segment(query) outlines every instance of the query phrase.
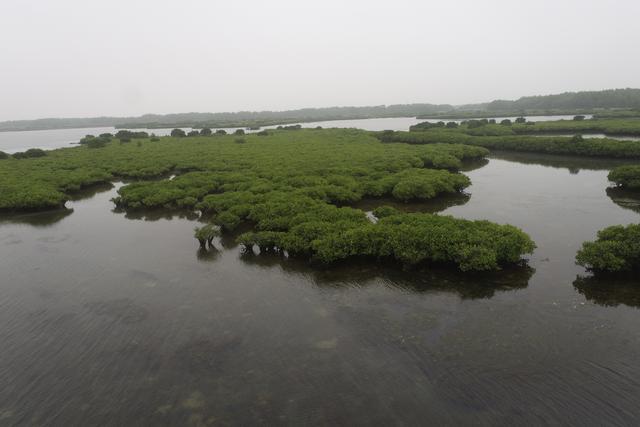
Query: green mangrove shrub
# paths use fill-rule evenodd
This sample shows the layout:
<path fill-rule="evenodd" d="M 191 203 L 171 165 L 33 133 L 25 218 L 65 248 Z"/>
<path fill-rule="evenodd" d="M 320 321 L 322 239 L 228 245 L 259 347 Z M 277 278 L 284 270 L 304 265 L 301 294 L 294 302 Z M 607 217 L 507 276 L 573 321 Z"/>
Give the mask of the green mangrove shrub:
<path fill-rule="evenodd" d="M 608 272 L 612 273 L 640 271 L 640 224 L 632 224 L 627 226 L 619 225 L 608 227 L 598 232 L 597 240 L 592 242 L 585 242 L 577 254 L 576 259 L 577 264 L 595 272 Z"/>
<path fill-rule="evenodd" d="M 608 179 L 613 182 L 618 186 L 625 189 L 634 190 L 640 190 L 640 165 L 626 165 L 614 168 L 608 175 Z"/>
<path fill-rule="evenodd" d="M 375 225 L 359 215 L 347 219 L 347 214 L 341 215 L 337 212 L 328 213 L 326 220 L 298 221 L 288 229 L 280 230 L 274 227 L 263 231 L 244 233 L 238 240 L 248 249 L 257 246 L 263 251 L 286 251 L 291 254 L 303 254 L 323 263 L 331 263 L 356 257 L 394 260 L 408 266 L 423 263 L 451 264 L 463 271 L 480 271 L 497 270 L 506 265 L 520 262 L 524 254 L 531 253 L 536 246 L 525 233 L 513 226 L 493 224 L 487 221 L 471 221 L 430 214 L 392 214 L 382 217 Z"/>
<path fill-rule="evenodd" d="M 130 141 L 132 139 L 145 139 L 149 138 L 149 134 L 147 132 L 143 131 L 142 131 L 119 130 L 115 135 L 115 139 L 116 138 L 121 140 L 126 139 Z"/>
<path fill-rule="evenodd" d="M 220 236 L 220 228 L 217 226 L 212 224 L 208 224 L 203 226 L 194 228 L 194 237 L 198 240 L 201 247 L 206 249 L 206 246 L 213 247 L 213 239 Z"/>
<path fill-rule="evenodd" d="M 47 152 L 41 149 L 34 148 L 30 149 L 29 149 L 24 152 L 17 152 L 12 155 L 13 158 L 18 159 L 35 158 L 39 157 L 43 157 L 47 155 Z"/>

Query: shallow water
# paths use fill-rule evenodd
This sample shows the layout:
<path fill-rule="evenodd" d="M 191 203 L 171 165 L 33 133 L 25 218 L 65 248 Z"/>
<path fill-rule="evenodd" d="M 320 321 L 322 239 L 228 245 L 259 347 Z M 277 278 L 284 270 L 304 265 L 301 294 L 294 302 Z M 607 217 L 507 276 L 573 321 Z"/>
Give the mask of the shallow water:
<path fill-rule="evenodd" d="M 0 227 L 0 425 L 101 425 L 312 424 L 316 425 L 533 424 L 634 424 L 640 414 L 640 295 L 629 282 L 600 284 L 576 278 L 587 274 L 572 262 L 579 245 L 607 225 L 638 222 L 640 213 L 632 195 L 608 191 L 606 175 L 611 163 L 549 156 L 497 155 L 485 166 L 467 171 L 473 182 L 465 198 L 406 208 L 514 224 L 528 232 L 539 246 L 530 261 L 531 269 L 513 269 L 497 275 L 459 274 L 418 269 L 407 271 L 372 265 L 339 266 L 329 270 L 311 269 L 303 263 L 272 256 L 242 256 L 230 237 L 216 242 L 217 251 L 201 252 L 192 236 L 195 220 L 168 215 L 127 216 L 112 211 L 113 187 L 68 203 L 70 211 L 3 217 Z"/>

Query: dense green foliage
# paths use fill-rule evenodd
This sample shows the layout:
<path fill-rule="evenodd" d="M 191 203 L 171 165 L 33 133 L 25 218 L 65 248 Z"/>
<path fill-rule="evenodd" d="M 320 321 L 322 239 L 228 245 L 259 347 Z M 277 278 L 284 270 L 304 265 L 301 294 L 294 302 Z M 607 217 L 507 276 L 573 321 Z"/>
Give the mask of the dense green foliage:
<path fill-rule="evenodd" d="M 118 178 L 138 179 L 155 178 L 172 172 L 180 175 L 174 181 L 136 182 L 124 188 L 121 200 L 128 207 L 142 206 L 155 207 L 167 205 L 193 207 L 205 194 L 232 190 L 236 186 L 263 192 L 274 189 L 305 191 L 325 200 L 346 203 L 366 195 L 390 194 L 407 169 L 417 168 L 415 173 L 430 173 L 421 169 L 427 167 L 456 169 L 462 159 L 485 156 L 485 149 L 455 145 L 438 145 L 419 147 L 380 144 L 366 132 L 350 130 L 302 130 L 297 132 L 272 131 L 265 136 L 247 135 L 245 144 L 236 144 L 232 136 L 180 138 L 165 137 L 155 143 L 142 139 L 140 145 L 110 143 L 100 150 L 91 150 L 84 146 L 48 151 L 46 157 L 21 160 L 5 159 L 0 167 L 0 208 L 17 210 L 56 207 L 69 199 L 69 194 L 85 186 Z M 200 182 L 198 176 L 216 171 L 211 181 Z M 460 175 L 451 174 L 453 188 L 460 188 Z M 170 196 L 176 189 L 192 193 L 174 197 Z"/>
<path fill-rule="evenodd" d="M 99 148 L 103 147 L 112 140 L 113 135 L 106 133 L 108 134 L 102 134 L 97 137 L 89 134 L 82 138 L 79 142 L 81 144 L 91 148 Z"/>
<path fill-rule="evenodd" d="M 499 126 L 495 126 L 495 119 L 479 119 L 465 120 L 460 123 L 460 131 L 468 135 L 483 136 L 521 135 L 552 133 L 571 134 L 593 132 L 601 132 L 615 134 L 634 134 L 640 131 L 640 120 L 575 120 L 562 120 L 538 122 L 527 122 L 525 118 L 521 117 L 515 119 L 515 125 L 508 119 L 502 120 Z M 411 132 L 431 130 L 445 127 L 444 122 L 430 122 L 426 121 L 410 127 Z M 459 126 L 445 126 L 449 128 L 455 128 Z"/>
<path fill-rule="evenodd" d="M 617 167 L 610 172 L 608 176 L 608 179 L 616 184 L 616 185 L 625 189 L 634 190 L 640 190 L 640 165 L 626 165 Z"/>
<path fill-rule="evenodd" d="M 119 130 L 114 136 L 118 139 L 122 140 L 124 139 L 128 140 L 135 139 L 144 139 L 149 138 L 149 136 L 147 132 L 141 131 Z"/>
<path fill-rule="evenodd" d="M 375 224 L 368 221 L 361 211 L 347 208 L 339 208 L 329 205 L 313 207 L 314 214 L 309 213 L 304 203 L 297 203 L 293 205 L 295 215 L 287 215 L 288 221 L 281 222 L 272 210 L 278 211 L 285 206 L 267 202 L 257 208 L 253 219 L 257 220 L 260 231 L 242 234 L 239 239 L 247 248 L 258 246 L 261 251 L 286 251 L 290 254 L 303 254 L 324 263 L 359 257 L 396 260 L 406 265 L 422 263 L 454 264 L 461 270 L 496 270 L 502 265 L 519 262 L 523 254 L 532 252 L 535 246 L 526 234 L 512 226 L 494 224 L 487 221 L 471 221 L 430 214 L 417 213 L 413 214 L 395 213 L 390 209 L 378 210 L 382 217 Z"/>
<path fill-rule="evenodd" d="M 194 236 L 199 242 L 200 246 L 204 248 L 208 244 L 210 248 L 213 246 L 212 242 L 214 238 L 220 236 L 220 228 L 212 224 L 208 224 L 203 226 L 195 228 L 194 232 Z"/>
<path fill-rule="evenodd" d="M 0 160 L 7 159 L 10 157 L 8 154 L 1 151 L 0 152 Z"/>
<path fill-rule="evenodd" d="M 47 152 L 41 149 L 34 148 L 30 148 L 32 149 L 29 149 L 24 152 L 17 152 L 12 155 L 13 158 L 18 159 L 35 158 L 39 157 L 43 157 L 47 155 Z"/>
<path fill-rule="evenodd" d="M 463 270 L 494 270 L 505 264 L 517 262 L 534 247 L 530 239 L 518 229 L 482 221 L 468 221 L 428 214 L 401 214 L 391 211 L 377 210 L 379 221 L 374 225 L 363 211 L 346 206 L 365 197 L 392 197 L 400 200 L 429 199 L 441 194 L 457 193 L 470 184 L 468 177 L 455 172 L 463 160 L 481 157 L 488 153 L 484 148 L 461 145 L 433 144 L 428 145 L 382 144 L 366 131 L 299 129 L 295 132 L 284 130 L 270 131 L 266 136 L 246 135 L 242 144 L 235 143 L 235 135 L 183 138 L 165 137 L 156 142 L 142 140 L 137 144 L 110 143 L 98 151 L 82 147 L 54 150 L 45 158 L 20 161 L 9 159 L 0 164 L 0 208 L 20 210 L 60 206 L 72 192 L 93 183 L 109 181 L 119 177 L 142 179 L 121 187 L 115 202 L 120 208 L 131 210 L 142 208 L 183 208 L 201 210 L 212 223 L 195 231 L 198 240 L 210 243 L 219 230 L 232 231 L 244 222 L 256 230 L 239 238 L 248 247 L 256 244 L 264 250 L 275 250 L 312 258 L 322 262 L 332 262 L 352 257 L 385 258 L 408 264 L 427 262 L 453 264 Z M 171 179 L 155 179 L 171 173 L 177 175 Z"/>
<path fill-rule="evenodd" d="M 597 272 L 628 272 L 640 270 L 640 224 L 632 224 L 625 227 L 620 225 L 606 228 L 598 232 L 598 237 L 596 241 L 592 242 L 585 242 L 576 257 L 577 263 L 590 269 Z"/>
<path fill-rule="evenodd" d="M 214 162 L 191 168 L 199 171 L 183 173 L 171 181 L 138 182 L 122 188 L 116 202 L 124 208 L 155 207 L 197 207 L 206 211 L 215 209 L 214 201 L 228 196 L 232 190 L 249 192 L 253 195 L 248 204 L 257 202 L 253 196 L 275 191 L 281 191 L 309 196 L 326 202 L 343 204 L 355 202 L 365 196 L 377 197 L 390 195 L 402 200 L 431 198 L 443 193 L 458 192 L 470 184 L 466 176 L 442 170 L 423 169 L 427 167 L 453 170 L 460 167 L 462 159 L 485 156 L 486 150 L 463 146 L 436 145 L 417 151 L 408 146 L 391 146 L 378 144 L 363 131 L 319 130 L 304 130 L 304 140 L 286 132 L 274 133 L 264 140 L 256 135 L 245 136 L 240 145 L 232 146 L 229 142 L 238 142 L 238 138 L 221 138 L 219 145 L 209 146 L 209 157 L 214 153 L 224 158 L 209 159 Z"/>
<path fill-rule="evenodd" d="M 502 128 L 508 132 L 511 127 L 496 125 L 487 125 L 482 128 L 472 129 L 437 129 L 420 132 L 392 132 L 388 131 L 377 133 L 378 138 L 384 142 L 399 142 L 413 144 L 431 144 L 435 143 L 462 144 L 484 147 L 491 150 L 517 151 L 553 154 L 616 158 L 640 158 L 640 141 L 631 141 L 600 138 L 581 138 L 557 136 L 528 136 L 524 135 L 478 136 L 468 134 L 484 128 L 489 132 Z"/>
<path fill-rule="evenodd" d="M 640 119 L 612 119 L 565 120 L 545 121 L 514 125 L 512 129 L 516 133 L 522 134 L 545 133 L 603 133 L 609 135 L 640 135 Z"/>

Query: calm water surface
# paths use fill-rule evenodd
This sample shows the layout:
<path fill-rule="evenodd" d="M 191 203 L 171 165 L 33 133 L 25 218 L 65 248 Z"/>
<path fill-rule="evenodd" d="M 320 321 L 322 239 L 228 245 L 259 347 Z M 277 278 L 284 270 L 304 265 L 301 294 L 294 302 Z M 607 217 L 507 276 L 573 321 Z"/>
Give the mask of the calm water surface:
<path fill-rule="evenodd" d="M 604 291 L 573 260 L 579 245 L 607 225 L 639 222 L 640 202 L 631 195 L 608 191 L 607 172 L 612 163 L 543 156 L 499 156 L 466 172 L 474 182 L 466 197 L 404 207 L 409 210 L 438 211 L 464 218 L 484 218 L 521 227 L 539 244 L 528 269 L 513 269 L 497 275 L 459 274 L 418 269 L 407 271 L 364 264 L 320 270 L 276 257 L 243 256 L 231 238 L 216 242 L 217 251 L 201 252 L 192 236 L 195 220 L 185 217 L 166 215 L 128 216 L 112 212 L 115 187 L 67 204 L 72 211 L 5 217 L 0 222 L 0 425 L 189 425 L 232 424 L 393 425 L 636 424 L 640 412 L 640 299 L 632 283 L 608 283 Z"/>

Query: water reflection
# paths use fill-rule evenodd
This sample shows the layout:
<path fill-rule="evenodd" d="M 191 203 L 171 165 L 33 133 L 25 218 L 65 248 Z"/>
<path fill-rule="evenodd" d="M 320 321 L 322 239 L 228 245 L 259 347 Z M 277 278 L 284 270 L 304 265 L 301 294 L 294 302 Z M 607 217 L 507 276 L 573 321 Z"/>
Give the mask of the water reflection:
<path fill-rule="evenodd" d="M 92 185 L 87 186 L 77 191 L 75 191 L 69 194 L 69 201 L 77 201 L 85 199 L 89 199 L 97 194 L 104 192 L 109 191 L 114 188 L 114 184 L 108 182 L 106 183 L 100 183 Z"/>
<path fill-rule="evenodd" d="M 606 191 L 607 196 L 617 205 L 625 209 L 628 209 L 638 213 L 640 213 L 640 192 L 636 192 L 630 191 L 615 187 L 608 187 Z"/>
<path fill-rule="evenodd" d="M 474 170 L 479 169 L 485 166 L 489 163 L 489 159 L 485 158 L 482 158 L 478 159 L 466 160 L 462 162 L 462 167 L 460 168 L 460 172 L 469 172 Z"/>
<path fill-rule="evenodd" d="M 637 278 L 629 277 L 616 277 L 608 275 L 602 277 L 598 276 L 578 276 L 573 284 L 576 290 L 588 300 L 599 305 L 613 307 L 620 305 L 624 305 L 632 307 L 640 307 L 640 285 Z"/>
<path fill-rule="evenodd" d="M 59 222 L 70 215 L 74 212 L 74 208 L 62 208 L 53 210 L 25 213 L 8 213 L 0 214 L 0 224 L 24 224 L 36 227 L 48 227 Z M 111 190 L 114 186 L 110 183 L 101 183 L 83 188 L 70 194 L 69 200 L 73 202 L 92 198 L 97 194 Z"/>
<path fill-rule="evenodd" d="M 472 276 L 468 274 L 449 269 L 425 266 L 402 270 L 397 264 L 349 260 L 348 264 L 337 264 L 326 267 L 311 265 L 305 260 L 290 258 L 277 254 L 265 253 L 258 255 L 252 252 L 244 252 L 239 256 L 244 263 L 266 269 L 279 268 L 288 274 L 302 276 L 319 287 L 331 288 L 361 287 L 371 284 L 383 283 L 390 287 L 409 292 L 416 293 L 450 292 L 456 294 L 462 299 L 481 299 L 493 297 L 496 293 L 526 288 L 535 270 L 528 266 L 513 266 L 498 272 L 476 273 Z"/>
<path fill-rule="evenodd" d="M 214 246 L 210 246 L 208 247 L 202 247 L 198 248 L 197 253 L 197 260 L 204 262 L 213 262 L 218 259 L 220 255 L 220 251 Z"/>
<path fill-rule="evenodd" d="M 530 165 L 537 165 L 563 169 L 567 169 L 572 174 L 577 174 L 582 170 L 609 170 L 622 165 L 638 163 L 637 161 L 622 159 L 609 159 L 567 156 L 550 154 L 524 153 L 512 152 L 492 151 L 490 157 L 493 158 Z"/>
<path fill-rule="evenodd" d="M 194 221 L 199 219 L 200 215 L 194 211 L 173 209 L 124 209 L 116 207 L 111 211 L 116 214 L 124 214 L 125 219 L 135 220 L 139 220 L 153 222 L 161 220 L 171 220 L 175 218 L 191 220 Z"/>
<path fill-rule="evenodd" d="M 461 206 L 469 202 L 471 195 L 467 193 L 453 193 L 439 196 L 429 200 L 423 201 L 415 201 L 403 202 L 389 197 L 377 198 L 365 198 L 351 205 L 351 207 L 368 212 L 372 211 L 376 208 L 385 205 L 393 207 L 400 211 L 405 212 L 438 213 L 454 206 Z"/>
<path fill-rule="evenodd" d="M 73 213 L 73 209 L 68 209 L 64 208 L 50 211 L 21 214 L 4 214 L 0 215 L 0 224 L 24 224 L 36 227 L 48 227 L 60 221 Z"/>

